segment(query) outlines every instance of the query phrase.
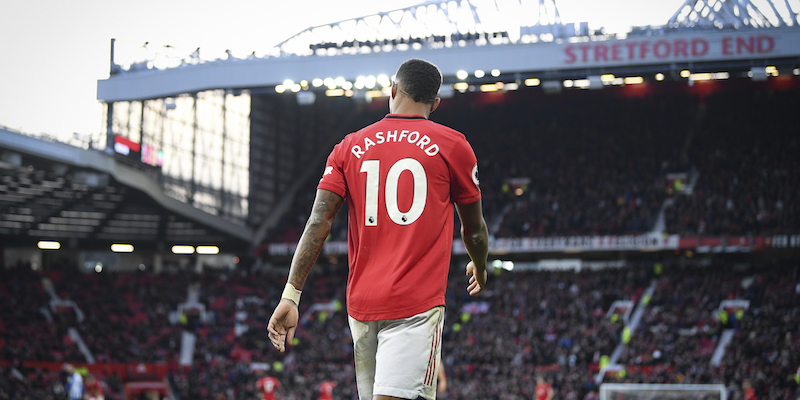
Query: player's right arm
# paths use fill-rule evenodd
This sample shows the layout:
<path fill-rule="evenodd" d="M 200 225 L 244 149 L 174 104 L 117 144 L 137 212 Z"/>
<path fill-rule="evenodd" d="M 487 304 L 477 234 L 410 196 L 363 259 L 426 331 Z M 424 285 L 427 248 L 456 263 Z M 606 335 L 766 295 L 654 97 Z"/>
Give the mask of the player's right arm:
<path fill-rule="evenodd" d="M 292 260 L 288 279 L 288 283 L 298 291 L 302 289 L 309 273 L 320 253 L 326 238 L 330 232 L 331 226 L 343 202 L 343 198 L 336 193 L 323 189 L 318 189 L 312 210 Z M 279 351 L 284 352 L 286 342 L 291 343 L 297 326 L 299 315 L 298 304 L 284 296 L 280 301 L 269 321 L 267 328 L 271 342 Z"/>
<path fill-rule="evenodd" d="M 482 291 L 486 284 L 487 278 L 486 266 L 488 254 L 488 230 L 482 212 L 482 206 L 481 199 L 475 202 L 467 204 L 455 204 L 461 223 L 461 235 L 467 251 L 472 261 L 467 266 L 466 273 L 470 278 L 467 290 L 471 296 L 477 296 Z"/>

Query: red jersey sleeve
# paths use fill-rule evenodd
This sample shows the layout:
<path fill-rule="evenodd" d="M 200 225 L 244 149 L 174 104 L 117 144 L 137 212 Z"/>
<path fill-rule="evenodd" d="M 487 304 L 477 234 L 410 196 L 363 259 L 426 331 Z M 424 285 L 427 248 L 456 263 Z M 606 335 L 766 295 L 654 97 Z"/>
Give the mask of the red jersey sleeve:
<path fill-rule="evenodd" d="M 317 188 L 328 190 L 337 194 L 343 198 L 346 198 L 347 188 L 344 173 L 344 155 L 342 154 L 343 142 L 336 145 L 328 157 L 324 171 Z"/>
<path fill-rule="evenodd" d="M 481 199 L 481 194 L 479 186 L 477 160 L 473 150 L 469 143 L 462 136 L 461 140 L 456 141 L 448 164 L 451 181 L 451 199 L 454 203 L 463 204 L 473 203 Z"/>

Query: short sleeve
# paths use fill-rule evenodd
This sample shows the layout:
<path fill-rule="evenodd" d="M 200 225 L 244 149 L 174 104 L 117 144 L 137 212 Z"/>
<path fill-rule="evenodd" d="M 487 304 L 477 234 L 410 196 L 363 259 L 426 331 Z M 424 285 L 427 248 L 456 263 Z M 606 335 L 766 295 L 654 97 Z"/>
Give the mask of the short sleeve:
<path fill-rule="evenodd" d="M 477 160 L 473 150 L 465 138 L 456 141 L 448 164 L 450 169 L 451 185 L 451 201 L 460 204 L 466 204 L 473 203 L 481 199 L 481 194 L 479 186 Z"/>
<path fill-rule="evenodd" d="M 342 143 L 338 143 L 334 148 L 328 157 L 324 171 L 317 188 L 320 189 L 328 190 L 337 194 L 343 198 L 346 198 L 346 184 L 343 165 L 343 158 L 341 153 Z"/>

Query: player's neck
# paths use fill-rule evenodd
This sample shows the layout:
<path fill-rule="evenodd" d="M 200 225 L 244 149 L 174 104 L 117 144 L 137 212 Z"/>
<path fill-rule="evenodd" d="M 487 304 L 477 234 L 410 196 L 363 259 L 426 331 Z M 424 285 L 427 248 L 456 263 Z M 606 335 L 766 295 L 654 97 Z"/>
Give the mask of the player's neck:
<path fill-rule="evenodd" d="M 427 119 L 430 113 L 431 105 L 414 101 L 404 95 L 398 94 L 392 101 L 390 108 L 390 114 L 407 115 L 422 115 Z"/>

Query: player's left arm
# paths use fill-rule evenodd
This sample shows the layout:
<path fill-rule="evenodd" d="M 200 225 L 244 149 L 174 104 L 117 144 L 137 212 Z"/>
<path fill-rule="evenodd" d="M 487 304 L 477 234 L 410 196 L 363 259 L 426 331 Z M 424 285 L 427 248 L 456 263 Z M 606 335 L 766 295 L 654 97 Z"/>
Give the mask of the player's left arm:
<path fill-rule="evenodd" d="M 445 370 L 443 364 L 440 363 L 438 371 L 438 376 L 437 393 L 441 394 L 447 391 L 447 379 Z"/>
<path fill-rule="evenodd" d="M 317 189 L 316 197 L 308 220 L 292 260 L 288 278 L 288 282 L 297 292 L 301 291 L 309 274 L 321 251 L 326 238 L 329 234 L 333 222 L 343 202 L 343 198 L 336 193 L 323 189 Z M 286 341 L 291 343 L 297 326 L 299 316 L 298 304 L 289 298 L 283 297 L 276 308 L 267 326 L 270 340 L 279 351 L 284 352 Z"/>

